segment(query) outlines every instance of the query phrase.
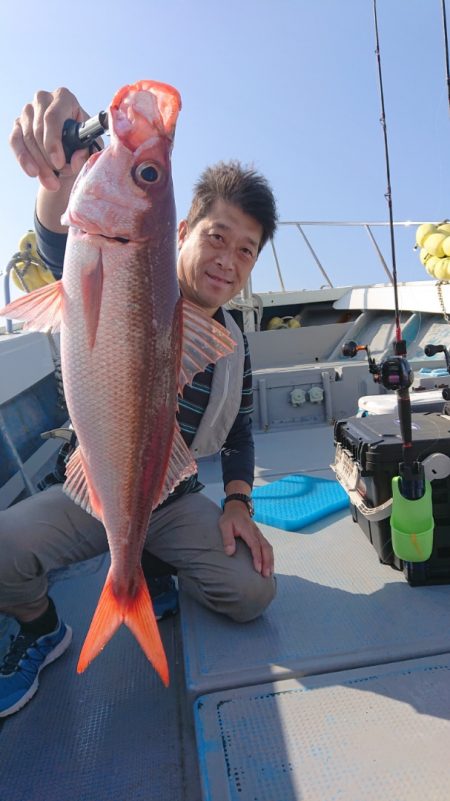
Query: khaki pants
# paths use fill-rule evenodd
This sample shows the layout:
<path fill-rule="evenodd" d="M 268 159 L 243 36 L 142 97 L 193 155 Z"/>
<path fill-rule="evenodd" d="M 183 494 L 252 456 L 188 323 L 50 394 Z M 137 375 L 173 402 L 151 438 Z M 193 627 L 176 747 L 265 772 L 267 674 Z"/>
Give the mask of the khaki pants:
<path fill-rule="evenodd" d="M 152 515 L 145 546 L 153 555 L 177 568 L 183 590 L 202 604 L 237 621 L 244 622 L 258 617 L 273 599 L 276 586 L 274 577 L 264 578 L 254 570 L 249 548 L 238 538 L 235 555 L 225 555 L 218 523 L 221 510 L 200 492 L 183 496 Z M 75 504 L 63 493 L 61 485 L 56 485 L 21 502 L 0 513 L 0 612 L 8 613 L 9 609 L 38 601 L 46 595 L 48 587 L 47 575 L 50 570 L 88 559 L 105 552 L 108 548 L 105 531 L 102 524 Z"/>

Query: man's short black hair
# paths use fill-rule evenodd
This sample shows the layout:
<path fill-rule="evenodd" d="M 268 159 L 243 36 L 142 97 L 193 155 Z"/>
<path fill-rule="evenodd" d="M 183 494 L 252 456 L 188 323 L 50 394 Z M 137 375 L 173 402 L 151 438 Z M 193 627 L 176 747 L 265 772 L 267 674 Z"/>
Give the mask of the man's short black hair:
<path fill-rule="evenodd" d="M 216 200 L 221 199 L 237 206 L 245 213 L 254 218 L 262 226 L 263 232 L 259 251 L 274 234 L 277 222 L 277 212 L 275 199 L 271 188 L 265 177 L 250 167 L 245 167 L 235 160 L 228 162 L 222 162 L 206 168 L 195 185 L 193 198 L 187 219 L 188 226 L 191 230 L 200 220 L 206 217 Z"/>

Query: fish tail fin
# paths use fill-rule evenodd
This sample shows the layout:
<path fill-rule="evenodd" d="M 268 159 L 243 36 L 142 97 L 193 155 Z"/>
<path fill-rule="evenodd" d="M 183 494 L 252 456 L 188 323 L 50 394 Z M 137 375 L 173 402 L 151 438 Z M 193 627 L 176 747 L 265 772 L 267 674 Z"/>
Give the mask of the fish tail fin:
<path fill-rule="evenodd" d="M 138 589 L 133 599 L 127 606 L 124 622 L 134 635 L 145 654 L 150 661 L 166 687 L 169 685 L 169 673 L 166 655 L 163 646 L 151 599 L 142 569 L 138 567 Z"/>
<path fill-rule="evenodd" d="M 123 611 L 113 591 L 112 582 L 111 571 L 109 571 L 101 594 L 88 632 L 81 651 L 77 667 L 77 672 L 82 673 L 101 651 L 123 622 L 124 616 Z"/>
<path fill-rule="evenodd" d="M 113 590 L 111 573 L 111 569 L 107 577 L 78 661 L 77 672 L 82 673 L 110 640 L 121 624 L 125 623 L 135 636 L 144 652 L 160 676 L 165 686 L 169 685 L 169 674 L 167 661 L 142 568 L 138 568 L 138 588 L 133 598 L 118 599 Z"/>

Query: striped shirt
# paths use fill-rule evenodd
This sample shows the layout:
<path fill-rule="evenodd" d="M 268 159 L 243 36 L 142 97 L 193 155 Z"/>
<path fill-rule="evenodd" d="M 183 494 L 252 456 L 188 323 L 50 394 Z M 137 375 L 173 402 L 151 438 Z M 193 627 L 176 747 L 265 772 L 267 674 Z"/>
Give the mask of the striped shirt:
<path fill-rule="evenodd" d="M 254 446 L 252 433 L 251 416 L 253 409 L 252 376 L 250 357 L 247 339 L 243 333 L 245 354 L 241 406 L 234 423 L 221 450 L 221 457 L 224 488 L 231 480 L 241 480 L 252 486 L 254 473 Z M 214 371 L 214 364 L 209 364 L 204 371 L 195 375 L 192 384 L 185 386 L 182 397 L 179 401 L 179 409 L 177 416 L 183 438 L 189 447 L 192 443 L 202 417 L 208 403 Z M 53 232 L 43 227 L 35 214 L 35 226 L 38 253 L 57 279 L 61 278 L 62 274 L 67 235 Z M 181 484 L 174 494 L 178 495 L 200 487 L 188 479 Z M 215 320 L 225 326 L 224 311 L 220 307 L 214 316 Z"/>

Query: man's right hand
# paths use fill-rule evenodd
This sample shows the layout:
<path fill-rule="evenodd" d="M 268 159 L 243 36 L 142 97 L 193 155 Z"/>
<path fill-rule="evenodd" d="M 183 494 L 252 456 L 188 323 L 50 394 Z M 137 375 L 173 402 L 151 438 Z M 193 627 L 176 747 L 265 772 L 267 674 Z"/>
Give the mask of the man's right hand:
<path fill-rule="evenodd" d="M 89 155 L 86 149 L 76 151 L 72 157 L 70 165 L 66 164 L 62 143 L 62 131 L 65 120 L 70 119 L 82 122 L 90 117 L 83 109 L 75 96 L 67 88 L 59 88 L 52 92 L 42 91 L 37 92 L 32 103 L 27 104 L 23 109 L 21 114 L 15 121 L 10 137 L 10 144 L 20 165 L 27 175 L 38 178 L 43 188 L 50 192 L 56 192 L 61 189 L 63 183 L 72 183 Z M 55 176 L 55 170 L 60 174 Z"/>

